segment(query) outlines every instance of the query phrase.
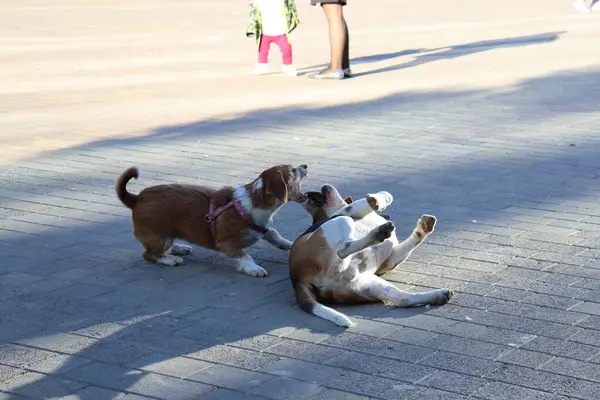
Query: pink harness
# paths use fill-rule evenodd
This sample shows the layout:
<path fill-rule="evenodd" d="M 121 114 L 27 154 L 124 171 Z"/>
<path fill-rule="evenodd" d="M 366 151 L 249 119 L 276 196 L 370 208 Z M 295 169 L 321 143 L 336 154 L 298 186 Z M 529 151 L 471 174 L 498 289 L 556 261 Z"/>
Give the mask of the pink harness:
<path fill-rule="evenodd" d="M 209 212 L 205 217 L 205 221 L 210 224 L 211 231 L 214 239 L 216 240 L 216 221 L 217 217 L 229 208 L 234 207 L 238 213 L 246 222 L 250 227 L 252 229 L 258 232 L 262 235 L 266 234 L 268 231 L 268 229 L 255 224 L 251 217 L 245 212 L 240 202 L 234 199 L 219 207 L 215 209 L 214 204 L 211 197 L 209 204 Z"/>

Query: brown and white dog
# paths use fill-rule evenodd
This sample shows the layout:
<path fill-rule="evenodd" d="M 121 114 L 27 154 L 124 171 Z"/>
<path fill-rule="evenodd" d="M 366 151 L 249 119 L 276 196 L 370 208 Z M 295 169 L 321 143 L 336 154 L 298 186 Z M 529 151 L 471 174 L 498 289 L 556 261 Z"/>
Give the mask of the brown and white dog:
<path fill-rule="evenodd" d="M 132 210 L 133 229 L 134 235 L 145 248 L 143 259 L 167 266 L 176 266 L 184 261 L 180 256 L 189 254 L 193 250 L 190 246 L 173 242 L 177 238 L 218 252 L 235 261 L 237 270 L 252 276 L 267 276 L 267 271 L 256 264 L 244 249 L 263 239 L 282 250 L 290 250 L 292 242 L 284 238 L 274 229 L 267 226 L 280 207 L 289 201 L 303 203 L 308 199 L 301 189 L 301 182 L 308 174 L 307 166 L 278 165 L 265 170 L 253 182 L 236 188 L 228 187 L 213 189 L 201 186 L 182 184 L 164 184 L 146 188 L 137 195 L 128 192 L 126 188 L 128 181 L 139 176 L 138 169 L 134 167 L 127 169 L 116 182 L 117 195 L 121 202 Z"/>
<path fill-rule="evenodd" d="M 434 229 L 436 217 L 424 214 L 418 221 L 415 229 L 405 241 L 399 242 L 396 236 L 394 224 L 375 212 L 384 210 L 394 200 L 390 193 L 382 191 L 354 202 L 348 196 L 345 200 L 333 186 L 325 185 L 320 192 L 307 192 L 308 200 L 303 206 L 313 218 L 313 226 L 295 240 L 289 258 L 290 275 L 299 306 L 305 311 L 345 327 L 353 325 L 352 321 L 345 315 L 320 303 L 351 304 L 383 301 L 386 305 L 401 307 L 432 304 L 439 305 L 447 303 L 454 293 L 449 289 L 440 289 L 419 293 L 407 293 L 380 277 L 406 260 L 410 255 Z"/>

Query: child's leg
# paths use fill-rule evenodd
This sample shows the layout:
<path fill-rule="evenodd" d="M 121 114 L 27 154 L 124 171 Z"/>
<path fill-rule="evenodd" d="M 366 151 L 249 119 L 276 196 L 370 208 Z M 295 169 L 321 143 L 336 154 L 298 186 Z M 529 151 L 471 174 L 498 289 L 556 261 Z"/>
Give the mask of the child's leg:
<path fill-rule="evenodd" d="M 273 36 L 262 35 L 261 37 L 258 54 L 258 63 L 261 64 L 268 64 L 268 58 L 270 47 L 271 44 L 273 40 Z"/>
<path fill-rule="evenodd" d="M 290 43 L 288 40 L 288 36 L 284 34 L 284 35 L 277 36 L 275 42 L 281 50 L 282 56 L 282 65 L 292 65 L 292 48 Z"/>

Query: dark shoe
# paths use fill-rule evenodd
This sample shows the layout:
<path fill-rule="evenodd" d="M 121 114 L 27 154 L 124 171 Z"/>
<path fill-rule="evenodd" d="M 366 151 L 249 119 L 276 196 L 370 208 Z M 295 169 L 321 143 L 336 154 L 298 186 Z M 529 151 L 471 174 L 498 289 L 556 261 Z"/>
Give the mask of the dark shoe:
<path fill-rule="evenodd" d="M 350 67 L 344 69 L 343 70 L 345 77 L 349 77 L 348 78 L 352 76 L 352 72 Z"/>
<path fill-rule="evenodd" d="M 314 79 L 320 79 L 339 80 L 344 79 L 345 75 L 344 70 L 340 69 L 341 70 L 337 70 L 329 72 L 325 72 L 325 70 L 313 74 L 309 74 L 308 77 Z"/>

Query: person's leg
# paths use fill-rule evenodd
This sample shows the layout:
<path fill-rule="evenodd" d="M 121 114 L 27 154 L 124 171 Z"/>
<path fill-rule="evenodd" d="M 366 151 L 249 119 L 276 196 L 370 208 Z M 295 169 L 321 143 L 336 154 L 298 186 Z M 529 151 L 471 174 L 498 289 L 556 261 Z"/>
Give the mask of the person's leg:
<path fill-rule="evenodd" d="M 345 18 L 342 17 L 345 33 L 345 39 L 343 53 L 342 64 L 342 68 L 343 68 L 345 72 L 350 70 L 349 44 L 349 34 L 347 24 Z"/>
<path fill-rule="evenodd" d="M 287 35 L 283 35 L 279 36 L 275 42 L 280 49 L 282 54 L 282 71 L 287 75 L 292 76 L 296 76 L 297 74 L 296 68 L 293 64 L 293 56 L 292 47 L 289 40 Z"/>
<path fill-rule="evenodd" d="M 287 35 L 281 35 L 277 37 L 275 42 L 279 48 L 282 54 L 282 61 L 283 65 L 292 65 L 292 48 L 289 42 Z"/>
<path fill-rule="evenodd" d="M 270 47 L 272 41 L 272 37 L 266 35 L 262 35 L 260 41 L 258 53 L 258 64 L 254 68 L 253 73 L 258 75 L 268 73 L 268 58 Z"/>
<path fill-rule="evenodd" d="M 336 71 L 342 69 L 343 60 L 346 40 L 346 26 L 344 22 L 342 5 L 338 3 L 323 3 L 322 7 L 328 22 L 329 28 L 330 54 L 330 63 L 328 68 L 324 71 L 326 73 Z"/>

